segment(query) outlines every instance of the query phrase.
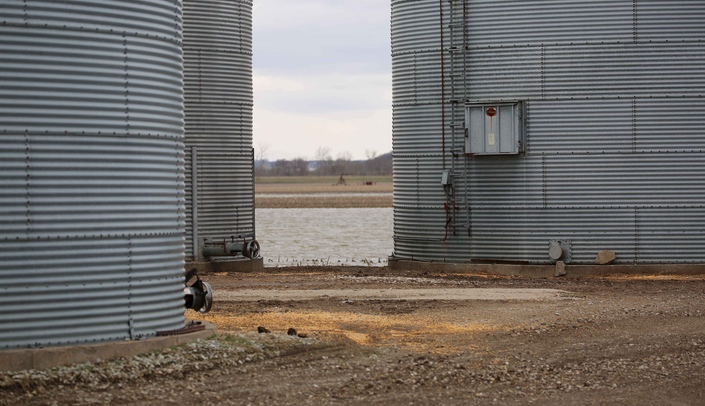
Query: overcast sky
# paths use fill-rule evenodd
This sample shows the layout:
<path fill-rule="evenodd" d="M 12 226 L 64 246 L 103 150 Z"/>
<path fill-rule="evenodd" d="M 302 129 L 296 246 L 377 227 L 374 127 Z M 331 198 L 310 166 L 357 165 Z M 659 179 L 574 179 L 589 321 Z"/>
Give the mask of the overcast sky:
<path fill-rule="evenodd" d="M 364 159 L 367 151 L 376 151 L 378 155 L 391 151 L 391 94 L 390 5 L 388 0 L 255 0 L 253 9 L 254 25 L 254 146 L 257 151 L 263 145 L 270 145 L 265 158 L 271 160 L 301 157 L 312 160 L 318 147 L 330 148 L 333 158 L 347 152 L 355 159 Z"/>

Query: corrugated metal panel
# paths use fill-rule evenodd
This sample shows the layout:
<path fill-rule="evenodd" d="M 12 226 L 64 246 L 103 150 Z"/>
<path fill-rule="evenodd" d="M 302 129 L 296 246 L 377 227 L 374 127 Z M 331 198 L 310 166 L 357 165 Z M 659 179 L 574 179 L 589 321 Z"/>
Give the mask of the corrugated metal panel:
<path fill-rule="evenodd" d="M 644 0 L 634 1 L 636 11 L 637 37 L 639 41 L 661 41 L 665 40 L 674 41 L 684 40 L 695 41 L 702 41 L 705 36 L 705 3 L 700 0 L 674 1 Z"/>
<path fill-rule="evenodd" d="M 218 239 L 241 235 L 254 235 L 254 203 L 252 133 L 253 98 L 252 81 L 252 1 L 197 1 L 184 1 L 184 39 L 186 142 L 187 149 L 196 148 L 198 159 L 196 167 L 197 177 L 197 194 L 198 238 L 209 238 Z M 193 218 L 191 178 L 193 163 L 189 161 L 187 167 L 187 257 L 194 258 L 193 243 Z"/>
<path fill-rule="evenodd" d="M 415 52 L 425 50 L 433 50 L 438 51 L 440 47 L 440 16 L 441 12 L 439 2 L 435 0 L 417 0 L 413 1 L 403 0 L 393 1 L 391 3 L 391 13 L 392 17 L 391 26 L 391 41 L 392 53 L 397 55 L 409 52 Z M 443 12 L 448 12 L 448 6 L 445 1 Z"/>
<path fill-rule="evenodd" d="M 467 76 L 469 82 L 467 92 L 469 98 L 481 100 L 525 99 L 540 96 L 542 89 L 542 51 L 541 47 L 519 47 L 508 49 L 480 49 L 472 50 L 467 53 Z"/>
<path fill-rule="evenodd" d="M 700 95 L 696 98 L 687 97 L 681 98 L 658 98 L 638 99 L 634 101 L 634 147 L 636 151 L 651 152 L 705 152 L 705 136 L 702 135 L 705 128 L 705 99 Z"/>
<path fill-rule="evenodd" d="M 429 154 L 437 155 L 441 154 L 442 137 L 440 125 L 442 112 L 440 103 L 433 105 L 411 105 L 395 106 L 393 113 L 394 136 L 393 143 L 393 147 L 395 154 L 412 154 L 424 151 Z"/>
<path fill-rule="evenodd" d="M 441 91 L 440 80 L 441 76 L 440 61 L 440 52 L 425 52 L 401 54 L 396 56 L 392 63 L 395 74 L 393 77 L 393 103 L 396 105 L 440 103 L 441 97 Z"/>
<path fill-rule="evenodd" d="M 251 153 L 246 155 L 224 154 L 199 154 L 198 190 L 199 204 L 199 235 L 217 238 L 227 238 L 254 233 L 254 210 L 252 200 L 252 172 Z"/>
<path fill-rule="evenodd" d="M 474 207 L 632 207 L 693 206 L 702 204 L 702 192 L 705 188 L 705 179 L 702 175 L 705 153 L 681 153 L 659 154 L 637 153 L 633 154 L 614 154 L 532 155 L 524 157 L 498 157 L 476 158 L 469 163 L 471 195 L 470 199 Z"/>
<path fill-rule="evenodd" d="M 404 156 L 396 154 L 394 158 L 393 170 L 394 174 L 394 206 L 433 207 L 442 208 L 445 201 L 444 193 L 441 184 L 441 178 L 442 168 L 440 155 L 420 155 Z"/>
<path fill-rule="evenodd" d="M 394 239 L 395 245 L 394 256 L 404 258 L 439 261 L 456 262 L 468 262 L 471 258 L 469 248 L 470 241 L 466 230 L 458 230 L 456 234 L 449 228 L 447 236 L 444 227 L 438 227 L 439 222 L 442 226 L 446 221 L 446 213 L 442 206 L 433 208 L 425 207 L 423 211 L 416 207 L 396 206 L 394 210 Z M 455 213 L 462 219 L 466 218 L 462 212 Z"/>
<path fill-rule="evenodd" d="M 638 209 L 635 214 L 638 232 L 637 239 L 638 243 L 637 248 L 638 262 L 649 263 L 702 263 L 702 249 L 705 245 L 705 231 L 703 227 L 705 216 L 705 208 L 699 207 L 667 207 Z"/>
<path fill-rule="evenodd" d="M 618 253 L 617 263 L 703 263 L 702 258 L 696 254 L 705 241 L 705 234 L 702 229 L 702 220 L 705 216 L 703 208 L 680 208 L 643 209 L 623 208 L 594 209 L 578 208 L 549 209 L 525 208 L 498 210 L 474 209 L 473 213 L 471 250 L 473 258 L 496 258 L 534 263 L 548 263 L 548 241 L 561 240 L 570 242 L 572 263 L 592 263 L 599 251 L 606 249 L 614 250 Z"/>
<path fill-rule="evenodd" d="M 450 12 L 449 3 L 432 0 L 415 1 L 392 1 L 393 98 L 394 197 L 394 220 L 395 257 L 456 262 L 470 261 L 469 240 L 466 229 L 457 227 L 446 230 L 444 226 L 448 217 L 455 214 L 456 224 L 467 223 L 467 215 L 459 209 L 455 211 L 451 207 L 446 211 L 446 196 L 441 183 L 442 161 L 444 152 L 450 169 L 450 150 L 462 150 L 464 139 L 448 130 L 442 135 L 442 115 L 446 117 L 446 123 L 462 124 L 464 111 L 457 110 L 455 120 L 448 105 L 442 110 L 441 62 L 440 43 L 440 3 L 446 24 Z M 451 98 L 451 73 L 446 70 L 446 99 Z M 446 31 L 443 36 L 447 47 L 450 40 L 450 31 Z M 444 142 L 447 148 L 443 151 L 442 146 Z M 457 188 L 465 187 L 458 183 Z"/>
<path fill-rule="evenodd" d="M 689 152 L 705 150 L 705 139 L 701 130 L 705 127 L 705 99 L 688 97 L 687 98 L 609 99 L 532 101 L 528 110 L 529 120 L 531 124 L 527 139 L 527 149 L 531 154 L 551 153 L 619 153 L 642 152 Z M 669 121 L 668 128 L 664 128 L 664 121 Z"/>
<path fill-rule="evenodd" d="M 537 99 L 613 98 L 683 96 L 698 97 L 705 82 L 705 52 L 699 43 L 665 43 L 614 44 L 531 47 L 474 49 L 468 52 L 468 75 L 470 82 L 469 92 L 473 99 L 485 100 L 512 99 Z"/>
<path fill-rule="evenodd" d="M 475 0 L 467 2 L 467 28 L 469 36 L 468 45 L 472 47 L 520 46 L 555 43 L 616 42 L 633 41 L 633 0 L 591 0 L 587 5 L 585 1 L 546 0 L 506 0 L 499 2 L 492 0 Z"/>
<path fill-rule="evenodd" d="M 697 224 L 705 224 L 705 137 L 701 131 L 705 126 L 705 30 L 697 17 L 705 13 L 705 5 L 694 1 L 653 2 L 647 1 L 453 1 L 453 10 L 444 5 L 444 66 L 441 70 L 439 3 L 434 1 L 392 1 L 395 186 L 395 256 L 440 260 L 492 259 L 547 263 L 548 241 L 558 239 L 571 240 L 573 263 L 591 263 L 599 249 L 617 250 L 619 262 L 705 262 L 705 253 L 699 247 L 705 234 Z M 527 104 L 525 155 L 502 157 L 466 157 L 458 149 L 462 142 L 463 112 L 465 100 L 523 100 Z M 469 239 L 453 233 L 444 241 L 446 216 L 444 206 L 453 203 L 461 208 L 450 229 L 465 229 Z M 453 171 L 455 197 L 447 198 L 439 181 L 442 170 Z M 441 71 L 445 71 L 445 90 L 441 84 Z M 445 134 L 445 153 L 440 149 Z"/>
<path fill-rule="evenodd" d="M 635 218 L 633 209 L 619 209 L 553 208 L 549 209 L 518 207 L 509 209 L 477 208 L 472 209 L 472 244 L 470 248 L 473 258 L 512 260 L 533 263 L 549 263 L 548 253 L 549 241 L 554 240 L 570 241 L 572 263 L 592 263 L 600 250 L 607 249 L 615 250 L 618 255 L 618 262 L 635 262 Z"/>
<path fill-rule="evenodd" d="M 86 1 L 58 2 L 28 0 L 23 2 L 2 2 L 0 10 L 4 23 L 0 27 L 0 133 L 0 274 L 5 282 L 0 289 L 0 305 L 5 311 L 5 324 L 0 334 L 0 348 L 72 344 L 130 338 L 129 320 L 133 321 L 132 335 L 151 336 L 159 330 L 183 327 L 183 245 L 184 215 L 182 63 L 180 45 L 181 6 L 153 1 Z"/>
<path fill-rule="evenodd" d="M 446 200 L 441 183 L 442 161 L 439 155 L 406 155 L 394 154 L 394 219 L 395 255 L 400 257 L 459 262 L 469 261 L 469 251 L 461 249 L 469 245 L 466 228 L 449 228 L 447 234 L 444 227 L 448 216 L 455 216 L 458 223 L 467 222 L 467 217 L 461 206 L 466 206 L 462 200 L 457 202 L 457 210 L 453 210 L 451 205 L 447 211 L 444 204 Z"/>
<path fill-rule="evenodd" d="M 545 71 L 542 78 L 544 96 L 548 98 L 567 97 L 634 97 L 685 96 L 698 97 L 702 92 L 705 81 L 705 47 L 698 43 L 662 43 L 583 45 L 558 47 L 554 46 L 546 47 L 543 64 Z"/>
<path fill-rule="evenodd" d="M 527 152 L 531 154 L 582 153 L 609 153 L 630 152 L 634 149 L 633 122 L 633 99 L 601 99 L 597 100 L 575 100 L 531 101 L 527 107 L 529 125 L 526 142 Z"/>

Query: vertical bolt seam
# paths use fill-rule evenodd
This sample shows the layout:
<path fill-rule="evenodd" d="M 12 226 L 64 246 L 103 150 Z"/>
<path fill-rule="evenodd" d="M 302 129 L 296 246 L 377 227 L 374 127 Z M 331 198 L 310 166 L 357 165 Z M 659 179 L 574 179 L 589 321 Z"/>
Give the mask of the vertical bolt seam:
<path fill-rule="evenodd" d="M 129 104 L 129 89 L 128 52 L 127 36 L 126 33 L 123 33 L 123 43 L 124 65 L 124 84 L 125 92 L 124 96 L 125 102 L 125 127 L 126 133 L 129 138 L 130 135 L 130 130 L 129 117 L 130 113 Z"/>
<path fill-rule="evenodd" d="M 638 17 L 637 0 L 633 0 L 633 42 L 636 43 L 638 42 Z"/>
<path fill-rule="evenodd" d="M 545 45 L 541 44 L 541 59 L 540 63 L 541 75 L 541 99 L 544 100 L 545 98 L 545 53 L 546 49 Z"/>
<path fill-rule="evenodd" d="M 636 98 L 635 96 L 632 100 L 632 153 L 636 153 L 637 149 L 637 103 Z"/>
<path fill-rule="evenodd" d="M 635 238 L 634 236 L 635 252 L 635 264 L 639 264 L 639 252 L 640 240 L 639 242 L 640 235 L 638 215 L 639 208 L 635 206 L 634 211 L 634 232 Z"/>
<path fill-rule="evenodd" d="M 26 219 L 25 232 L 26 238 L 29 239 L 31 224 L 31 195 L 30 191 L 31 185 L 31 162 L 30 139 L 28 131 L 25 131 L 24 135 L 25 149 L 25 221 Z"/>
<path fill-rule="evenodd" d="M 547 175 L 546 158 L 546 154 L 542 152 L 542 181 L 543 203 L 543 208 L 547 210 Z"/>

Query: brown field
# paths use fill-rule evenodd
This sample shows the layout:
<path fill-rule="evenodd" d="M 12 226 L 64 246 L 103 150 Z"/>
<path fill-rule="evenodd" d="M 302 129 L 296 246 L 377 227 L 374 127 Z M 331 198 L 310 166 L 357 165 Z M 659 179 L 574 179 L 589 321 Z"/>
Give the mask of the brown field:
<path fill-rule="evenodd" d="M 327 193 L 392 193 L 392 182 L 382 182 L 371 185 L 367 185 L 360 183 L 341 185 L 336 185 L 329 183 L 261 183 L 255 185 L 255 194 L 304 194 Z"/>
<path fill-rule="evenodd" d="M 317 196 L 313 195 L 303 196 L 279 197 L 255 196 L 255 208 L 379 208 L 392 207 L 392 196 L 362 196 L 352 194 L 345 196 Z"/>
<path fill-rule="evenodd" d="M 345 185 L 337 185 L 330 183 L 322 183 L 318 182 L 304 183 L 260 183 L 255 185 L 255 208 L 369 208 L 392 207 L 392 182 L 374 182 L 371 186 L 363 183 L 349 183 Z M 371 193 L 377 194 L 384 193 L 387 195 L 367 195 Z"/>

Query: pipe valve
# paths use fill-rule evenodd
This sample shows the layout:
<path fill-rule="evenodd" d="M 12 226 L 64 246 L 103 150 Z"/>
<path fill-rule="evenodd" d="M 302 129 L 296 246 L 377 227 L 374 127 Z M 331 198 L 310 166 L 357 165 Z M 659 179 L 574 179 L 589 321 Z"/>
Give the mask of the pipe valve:
<path fill-rule="evenodd" d="M 186 274 L 184 293 L 185 307 L 201 313 L 208 313 L 211 309 L 213 302 L 213 291 L 210 284 L 201 280 L 197 274 L 197 270 L 194 268 Z M 190 285 L 188 285 L 189 281 L 195 276 L 196 280 Z"/>
<path fill-rule="evenodd" d="M 221 243 L 214 243 L 211 241 L 207 241 L 203 246 L 202 251 L 203 257 L 212 257 L 235 256 L 241 253 L 245 257 L 249 259 L 255 259 L 260 257 L 260 245 L 255 239 L 248 240 L 244 238 L 240 241 L 236 241 L 234 237 L 231 237 L 231 242 L 224 241 Z"/>

